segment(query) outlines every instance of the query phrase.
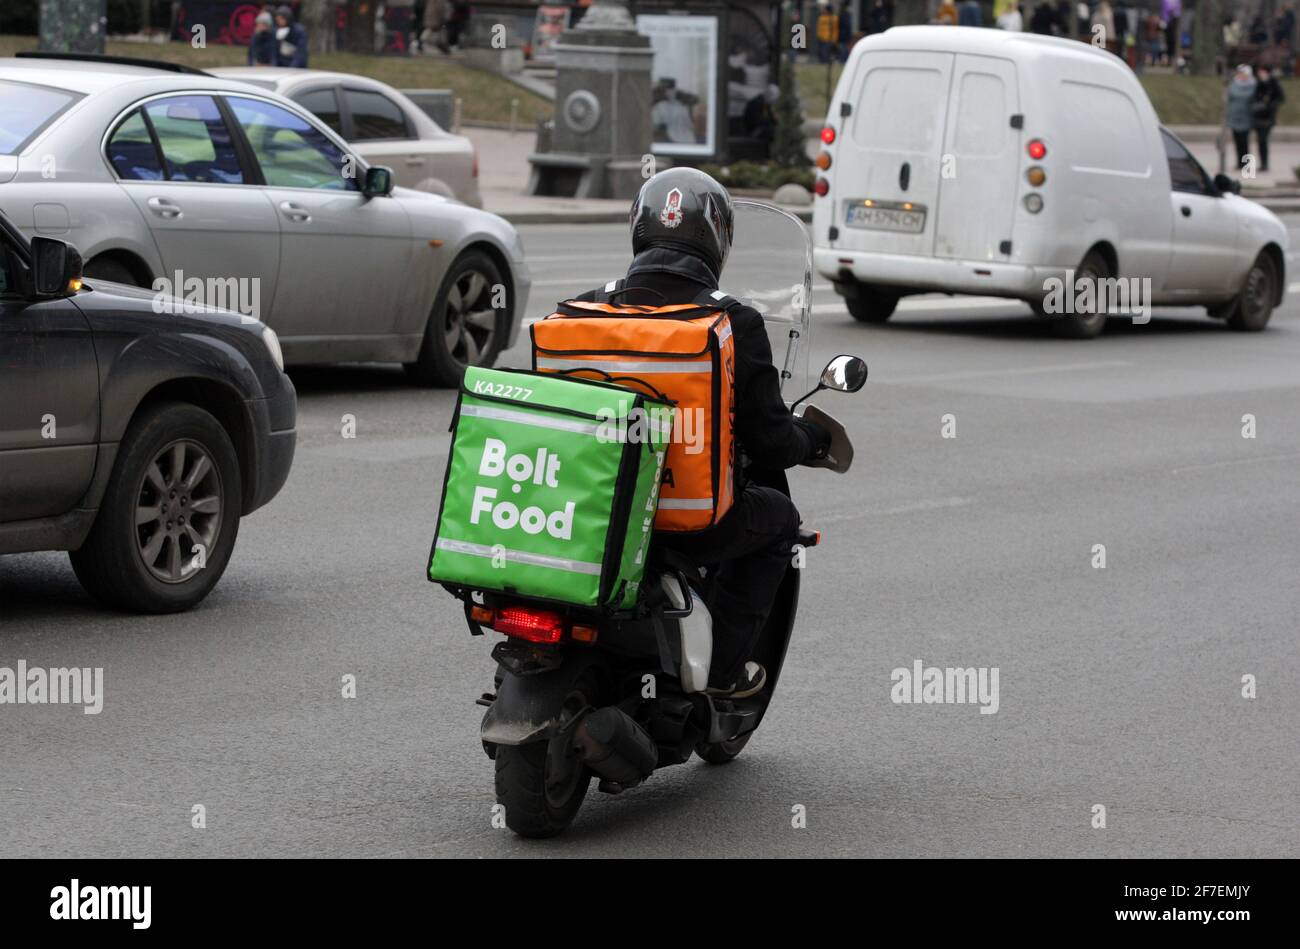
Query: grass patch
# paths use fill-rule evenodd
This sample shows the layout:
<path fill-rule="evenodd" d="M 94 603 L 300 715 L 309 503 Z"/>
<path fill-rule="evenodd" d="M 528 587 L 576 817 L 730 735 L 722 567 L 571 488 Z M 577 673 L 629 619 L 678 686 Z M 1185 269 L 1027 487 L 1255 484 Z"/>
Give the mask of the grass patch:
<path fill-rule="evenodd" d="M 449 89 L 463 101 L 463 118 L 468 121 L 509 122 L 512 101 L 517 99 L 519 128 L 533 128 L 540 117 L 550 117 L 553 107 L 548 101 L 496 75 L 435 57 L 370 56 L 353 53 L 331 53 L 311 56 L 311 66 L 315 68 L 363 75 L 386 83 L 399 89 Z M 198 68 L 246 65 L 246 48 L 213 44 L 205 49 L 194 49 L 189 44 L 173 42 L 163 44 L 110 41 L 107 45 L 108 55 L 133 56 L 180 63 Z M 2 35 L 0 39 L 0 57 L 8 57 L 21 50 L 36 50 L 39 41 L 33 36 Z"/>
<path fill-rule="evenodd" d="M 1223 118 L 1224 80 L 1214 76 L 1192 76 L 1155 73 L 1139 77 L 1162 123 L 1169 125 L 1220 125 Z M 796 64 L 796 74 L 805 116 L 820 121 L 825 117 L 828 106 L 826 95 L 826 65 L 814 63 Z M 1300 125 L 1300 79 L 1282 79 L 1286 100 L 1279 113 L 1278 122 L 1282 125 Z M 841 66 L 834 63 L 831 67 L 831 93 L 839 80 Z"/>

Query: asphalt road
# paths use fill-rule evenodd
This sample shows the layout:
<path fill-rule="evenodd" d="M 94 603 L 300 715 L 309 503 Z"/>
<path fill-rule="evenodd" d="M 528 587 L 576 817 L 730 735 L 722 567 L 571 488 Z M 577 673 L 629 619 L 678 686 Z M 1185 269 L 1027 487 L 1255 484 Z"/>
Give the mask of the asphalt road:
<path fill-rule="evenodd" d="M 1294 294 L 1263 335 L 1235 335 L 1196 311 L 1159 311 L 1149 325 L 1118 324 L 1090 343 L 1053 340 L 1021 304 L 932 298 L 909 300 L 886 327 L 857 326 L 826 289 L 817 289 L 813 362 L 847 351 L 867 357 L 872 377 L 861 394 L 817 399 L 852 429 L 858 458 L 849 476 L 799 470 L 794 493 L 807 523 L 825 530 L 825 545 L 811 553 L 799 622 L 779 691 L 762 728 L 736 763 L 719 769 L 693 760 L 618 798 L 592 793 L 570 832 L 558 841 L 526 842 L 491 826 L 492 770 L 477 741 L 477 695 L 491 686 L 490 643 L 468 636 L 457 603 L 423 578 L 445 460 L 452 394 L 412 389 L 388 366 L 294 372 L 301 396 L 298 461 L 282 495 L 243 523 L 233 563 L 213 595 L 191 615 L 145 618 L 105 613 L 81 593 L 63 555 L 0 557 L 0 666 L 103 666 L 106 697 L 101 715 L 55 706 L 0 706 L 0 856 L 487 856 L 494 855 L 1175 856 L 1293 856 L 1300 847 L 1300 660 L 1296 642 L 1300 603 L 1300 293 Z M 538 284 L 530 310 L 618 274 L 626 258 L 622 227 L 523 227 Z M 925 666 L 998 668 L 999 708 L 892 703 L 892 669 Z M 357 698 L 341 697 L 343 675 L 357 676 Z M 1257 438 L 1242 438 L 1242 415 L 1256 416 Z M 356 439 L 341 438 L 343 415 L 356 416 Z M 943 415 L 955 415 L 956 439 L 940 437 Z M 1257 698 L 1242 697 L 1242 676 L 1256 676 Z M 1094 544 L 1106 545 L 1106 569 L 1092 567 Z M 805 806 L 807 828 L 791 827 L 793 806 Z M 206 829 L 191 827 L 193 805 L 204 805 Z M 1095 804 L 1106 807 L 1106 828 L 1093 828 Z M 522 345 L 505 362 L 523 365 Z"/>

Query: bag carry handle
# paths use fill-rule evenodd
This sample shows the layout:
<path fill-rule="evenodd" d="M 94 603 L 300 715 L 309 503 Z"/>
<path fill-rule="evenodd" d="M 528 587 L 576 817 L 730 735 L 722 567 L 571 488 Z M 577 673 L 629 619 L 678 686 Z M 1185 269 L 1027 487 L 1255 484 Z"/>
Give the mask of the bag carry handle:
<path fill-rule="evenodd" d="M 615 376 L 597 366 L 558 370 L 554 374 L 567 375 L 583 372 L 597 373 L 610 383 L 617 384 L 620 380 L 634 382 L 646 388 L 651 394 L 667 404 L 676 405 L 676 401 L 671 399 L 648 382 L 637 377 L 631 376 Z"/>
<path fill-rule="evenodd" d="M 667 298 L 663 293 L 648 287 L 640 287 L 626 286 L 619 289 L 603 294 L 607 299 L 611 300 L 615 297 L 629 292 L 635 290 L 644 291 L 656 295 L 659 299 L 663 300 L 665 305 L 669 304 Z"/>

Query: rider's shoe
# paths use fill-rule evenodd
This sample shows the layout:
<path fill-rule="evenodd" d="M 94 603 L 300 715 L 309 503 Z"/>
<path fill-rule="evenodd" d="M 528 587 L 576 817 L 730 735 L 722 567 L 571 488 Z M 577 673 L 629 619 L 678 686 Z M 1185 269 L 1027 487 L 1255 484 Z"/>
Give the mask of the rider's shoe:
<path fill-rule="evenodd" d="M 753 661 L 748 661 L 745 665 L 739 678 L 733 685 L 727 688 L 710 688 L 706 690 L 709 694 L 736 699 L 746 698 L 758 694 L 764 687 L 766 683 L 766 671 L 762 665 Z"/>

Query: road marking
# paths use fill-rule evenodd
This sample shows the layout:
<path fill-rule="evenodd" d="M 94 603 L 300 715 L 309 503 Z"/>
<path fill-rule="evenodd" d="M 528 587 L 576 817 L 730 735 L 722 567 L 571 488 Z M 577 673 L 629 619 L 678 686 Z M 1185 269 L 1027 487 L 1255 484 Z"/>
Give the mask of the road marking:
<path fill-rule="evenodd" d="M 1287 293 L 1293 293 L 1300 292 L 1300 281 L 1295 283 L 1290 283 L 1287 287 Z"/>
<path fill-rule="evenodd" d="M 892 379 L 873 379 L 878 384 L 910 384 L 952 381 L 982 378 L 996 378 L 1010 376 L 1019 376 L 1077 371 L 1093 371 L 1103 369 L 1130 367 L 1133 363 L 1125 361 L 1097 361 L 1081 363 L 1058 364 L 1030 367 L 1018 367 L 990 370 L 974 370 L 928 375 L 904 376 Z"/>
<path fill-rule="evenodd" d="M 1262 456 L 1247 458 L 1197 464 L 1172 469 L 1171 474 L 1177 474 L 1190 471 L 1204 470 L 1237 465 L 1257 463 L 1264 463 L 1274 461 L 1289 461 L 1300 457 L 1300 451 L 1286 454 Z"/>
<path fill-rule="evenodd" d="M 865 509 L 857 511 L 823 515 L 810 512 L 806 517 L 807 523 L 817 525 L 847 521 L 866 517 L 887 516 L 946 509 L 963 506 L 973 503 L 973 498 L 949 497 L 945 498 L 920 500 L 885 508 Z"/>

